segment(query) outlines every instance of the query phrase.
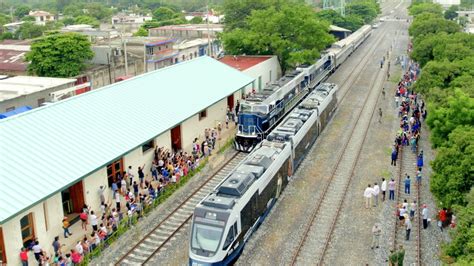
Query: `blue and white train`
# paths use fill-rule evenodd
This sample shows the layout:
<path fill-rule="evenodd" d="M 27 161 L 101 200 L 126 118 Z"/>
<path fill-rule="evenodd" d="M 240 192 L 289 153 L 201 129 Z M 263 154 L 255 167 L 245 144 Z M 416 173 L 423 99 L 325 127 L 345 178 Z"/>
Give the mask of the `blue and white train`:
<path fill-rule="evenodd" d="M 329 121 L 337 106 L 337 84 L 323 83 L 310 93 L 303 101 L 299 103 L 267 137 L 208 195 L 196 206 L 192 221 L 189 251 L 189 265 L 227 265 L 233 263 L 242 251 L 245 244 L 251 235 L 263 221 L 300 164 L 310 148 Z"/>
<path fill-rule="evenodd" d="M 309 65 L 303 65 L 299 67 L 293 72 L 286 75 L 274 83 L 266 87 L 262 91 L 252 95 L 241 102 L 238 115 L 238 130 L 235 137 L 234 146 L 238 151 L 251 152 L 259 142 L 266 137 L 269 133 L 290 110 L 319 84 L 325 80 L 338 67 L 350 56 L 371 33 L 372 29 L 370 25 L 365 25 L 346 38 L 335 43 L 322 54 L 321 58 L 317 60 L 315 64 Z"/>

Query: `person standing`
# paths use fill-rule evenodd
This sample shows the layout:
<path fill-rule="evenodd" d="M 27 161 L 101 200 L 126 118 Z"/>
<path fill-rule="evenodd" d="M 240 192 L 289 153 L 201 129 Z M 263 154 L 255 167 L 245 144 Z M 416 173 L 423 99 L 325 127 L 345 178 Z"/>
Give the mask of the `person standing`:
<path fill-rule="evenodd" d="M 410 177 L 406 172 L 405 177 L 404 183 L 405 185 L 405 192 L 406 194 L 410 194 L 410 188 L 411 182 Z"/>
<path fill-rule="evenodd" d="M 420 172 L 422 170 L 423 164 L 423 151 L 421 151 L 417 159 L 417 166 Z"/>
<path fill-rule="evenodd" d="M 380 188 L 377 182 L 376 183 L 375 181 L 374 186 L 372 191 L 374 200 L 373 199 L 374 203 L 374 207 L 377 207 L 378 205 L 378 199 L 380 191 Z"/>
<path fill-rule="evenodd" d="M 64 238 L 69 238 L 67 237 L 71 235 L 73 234 L 69 232 L 69 230 L 70 224 L 68 220 L 68 217 L 64 217 L 62 221 L 63 225 L 64 234 Z"/>
<path fill-rule="evenodd" d="M 90 218 L 90 222 L 92 226 L 93 230 L 93 231 L 97 231 L 98 218 L 97 217 L 94 212 L 95 211 L 91 211 L 90 217 L 88 218 Z"/>
<path fill-rule="evenodd" d="M 385 178 L 382 178 L 381 190 L 382 192 L 382 199 L 383 203 L 385 201 L 387 186 L 387 180 L 386 182 Z"/>
<path fill-rule="evenodd" d="M 409 241 L 411 231 L 412 227 L 412 225 L 411 221 L 408 216 L 407 214 L 405 217 L 406 236 L 406 241 Z"/>
<path fill-rule="evenodd" d="M 372 242 L 371 249 L 378 248 L 379 248 L 379 240 L 381 232 L 381 230 L 378 224 L 374 224 L 374 226 L 372 228 Z"/>
<path fill-rule="evenodd" d="M 40 262 L 41 255 L 42 253 L 42 249 L 40 245 L 39 246 L 39 241 L 35 240 L 34 244 L 32 248 L 32 250 L 34 254 L 35 258 L 38 261 L 36 262 Z"/>
<path fill-rule="evenodd" d="M 422 212 L 423 224 L 423 229 L 427 229 L 428 225 L 428 220 L 429 214 L 428 209 L 426 203 L 425 205 L 424 203 Z"/>
<path fill-rule="evenodd" d="M 393 149 L 392 153 L 391 154 L 391 164 L 392 166 L 396 166 L 397 156 L 398 158 L 398 153 L 396 149 Z"/>
<path fill-rule="evenodd" d="M 396 184 L 393 178 L 392 178 L 388 185 L 389 187 L 389 200 L 395 200 L 394 194 L 395 196 L 395 188 Z"/>
<path fill-rule="evenodd" d="M 115 195 L 116 208 L 118 212 L 120 212 L 121 204 L 120 200 L 120 196 L 117 192 Z M 133 182 L 136 184 L 136 181 Z"/>
<path fill-rule="evenodd" d="M 129 166 L 127 170 L 127 177 L 129 180 L 129 185 L 131 186 L 133 184 L 133 180 L 134 174 L 133 176 L 132 166 Z"/>
<path fill-rule="evenodd" d="M 443 227 L 445 227 L 445 225 L 447 218 L 447 210 L 446 208 L 442 208 L 444 209 L 440 210 L 439 214 L 439 218 L 440 226 L 441 231 L 443 231 Z"/>
<path fill-rule="evenodd" d="M 28 250 L 26 248 L 22 247 L 21 250 L 20 254 L 20 258 L 22 266 L 28 266 Z"/>
<path fill-rule="evenodd" d="M 418 169 L 416 177 L 416 181 L 418 186 L 421 186 L 422 177 L 420 169 L 419 171 Z"/>
<path fill-rule="evenodd" d="M 60 248 L 61 250 L 61 245 L 59 241 L 59 236 L 56 236 L 54 239 L 53 243 L 52 244 L 55 255 L 57 253 L 61 253 Z"/>
<path fill-rule="evenodd" d="M 378 111 L 379 117 L 378 122 L 381 123 L 382 115 L 383 115 L 382 110 L 380 107 Z"/>
<path fill-rule="evenodd" d="M 99 195 L 99 196 L 101 203 L 105 203 L 105 196 L 104 194 L 105 190 L 104 186 L 100 186 L 98 191 Z"/>
<path fill-rule="evenodd" d="M 140 182 L 140 187 L 142 188 L 144 180 L 145 175 L 144 174 L 143 170 L 146 164 L 144 164 L 144 165 L 140 167 L 139 165 L 138 170 L 138 174 Z"/>
<path fill-rule="evenodd" d="M 371 200 L 373 192 L 373 188 L 372 190 L 370 183 L 367 188 L 366 188 L 364 192 L 365 204 L 365 208 L 368 209 L 371 205 Z"/>
<path fill-rule="evenodd" d="M 81 225 L 82 229 L 84 229 L 86 232 L 87 230 L 88 215 L 85 209 L 83 209 L 83 210 L 80 214 Z M 118 193 L 114 193 L 117 195 L 118 195 Z"/>
<path fill-rule="evenodd" d="M 417 207 L 416 200 L 414 200 L 410 205 L 410 219 L 413 219 L 415 214 L 416 209 Z"/>

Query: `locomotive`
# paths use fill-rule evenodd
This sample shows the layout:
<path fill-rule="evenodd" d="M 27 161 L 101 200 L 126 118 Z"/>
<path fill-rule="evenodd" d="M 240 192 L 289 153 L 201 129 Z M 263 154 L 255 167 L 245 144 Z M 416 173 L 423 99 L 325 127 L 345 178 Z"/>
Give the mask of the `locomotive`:
<path fill-rule="evenodd" d="M 330 48 L 323 52 L 321 58 L 311 65 L 302 65 L 292 72 L 266 87 L 260 92 L 253 94 L 241 102 L 238 117 L 238 129 L 235 137 L 234 146 L 236 150 L 246 152 L 251 152 L 259 142 L 265 138 L 269 133 L 294 106 L 305 97 L 319 84 L 329 77 L 329 75 L 335 71 L 362 43 L 366 39 L 370 36 L 372 29 L 370 25 L 365 25 L 346 38 L 334 43 Z"/>
<path fill-rule="evenodd" d="M 329 121 L 337 106 L 337 99 L 336 95 L 338 88 L 336 84 L 322 83 L 292 110 L 244 160 L 224 178 L 222 182 L 196 206 L 192 221 L 189 250 L 189 265 L 228 265 L 235 261 L 243 250 L 245 244 L 251 235 L 263 221 L 288 183 L 310 148 Z"/>

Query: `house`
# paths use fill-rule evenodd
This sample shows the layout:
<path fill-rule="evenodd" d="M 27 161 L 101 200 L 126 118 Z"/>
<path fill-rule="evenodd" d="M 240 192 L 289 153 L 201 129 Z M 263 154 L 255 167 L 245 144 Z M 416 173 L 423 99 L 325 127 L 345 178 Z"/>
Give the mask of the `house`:
<path fill-rule="evenodd" d="M 175 60 L 175 64 L 176 63 L 192 59 L 201 56 L 207 55 L 215 57 L 222 52 L 222 48 L 220 44 L 217 40 L 211 39 L 210 40 L 206 39 L 198 38 L 200 39 L 185 40 L 172 46 L 177 53 Z M 212 54 L 208 53 L 210 47 Z"/>
<path fill-rule="evenodd" d="M 100 186 L 108 187 L 115 179 L 117 173 L 122 173 L 127 166 L 148 165 L 145 171 L 148 176 L 155 147 L 170 147 L 190 153 L 193 141 L 205 128 L 214 127 L 218 121 L 225 121 L 227 106 L 232 106 L 240 97 L 240 90 L 252 82 L 252 78 L 210 57 L 199 57 L 188 61 L 141 75 L 74 97 L 20 114 L 0 121 L 0 137 L 3 151 L 0 157 L 0 180 L 9 180 L 1 184 L 0 191 L 0 261 L 12 265 L 20 265 L 18 250 L 37 238 L 48 253 L 52 253 L 51 241 L 57 235 L 62 240 L 62 218 L 67 215 L 72 220 L 77 217 L 85 203 L 95 210 L 100 208 L 100 198 L 97 192 Z M 107 189 L 104 196 L 110 198 L 111 190 Z"/>
<path fill-rule="evenodd" d="M 16 76 L 12 77 L 4 76 L 0 76 L 0 113 L 11 111 L 23 106 L 29 106 L 33 108 L 41 107 L 45 103 L 55 101 L 68 97 L 63 92 L 60 97 L 56 94 L 60 91 L 68 89 L 73 92 L 79 89 L 75 85 L 76 80 L 74 79 L 41 77 L 27 76 Z"/>
<path fill-rule="evenodd" d="M 237 56 L 227 55 L 219 59 L 219 61 L 232 67 L 253 78 L 254 80 L 251 84 L 242 89 L 242 94 L 247 94 L 254 90 L 258 92 L 262 90 L 265 86 L 277 80 L 281 77 L 282 73 L 279 62 L 277 56 Z"/>
<path fill-rule="evenodd" d="M 27 75 L 27 70 L 28 62 L 25 62 L 24 56 L 25 58 L 26 53 L 30 51 L 30 46 L 29 41 L 16 41 L 4 40 L 0 45 L 0 75 Z"/>
<path fill-rule="evenodd" d="M 152 20 L 152 16 L 151 15 L 147 15 L 131 14 L 120 13 L 112 17 L 112 27 L 116 29 L 120 29 L 121 32 L 133 32 L 139 29 L 146 21 L 150 21 Z"/>
<path fill-rule="evenodd" d="M 29 14 L 29 16 L 31 16 L 35 18 L 35 24 L 40 25 L 46 25 L 46 22 L 50 21 L 54 21 L 55 19 L 54 15 L 51 14 L 51 13 L 44 11 L 30 11 Z"/>
<path fill-rule="evenodd" d="M 149 29 L 150 36 L 159 36 L 164 37 L 185 39 L 206 38 L 217 39 L 217 34 L 223 32 L 224 26 L 221 24 L 184 24 L 182 25 L 173 25 L 165 26 L 154 28 Z"/>

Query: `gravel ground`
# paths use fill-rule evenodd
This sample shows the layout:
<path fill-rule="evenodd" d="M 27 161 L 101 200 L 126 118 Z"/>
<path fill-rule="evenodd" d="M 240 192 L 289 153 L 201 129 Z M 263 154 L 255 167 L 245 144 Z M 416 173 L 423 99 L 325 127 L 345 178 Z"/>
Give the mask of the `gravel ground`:
<path fill-rule="evenodd" d="M 123 255 L 145 235 L 149 232 L 160 222 L 178 205 L 210 176 L 235 153 L 232 149 L 227 150 L 224 154 L 213 156 L 209 163 L 203 168 L 201 172 L 189 180 L 187 184 L 178 190 L 165 202 L 160 205 L 146 217 L 140 221 L 133 228 L 129 230 L 116 241 L 111 246 L 104 250 L 102 254 L 91 262 L 92 265 L 108 265 L 118 260 L 119 256 Z M 179 239 L 178 238 L 183 237 L 187 238 L 187 233 L 183 230 L 180 234 L 178 231 L 177 241 L 178 240 L 180 244 L 188 241 Z M 186 246 L 186 258 L 187 256 L 187 244 Z M 176 241 L 170 241 L 175 243 Z"/>

